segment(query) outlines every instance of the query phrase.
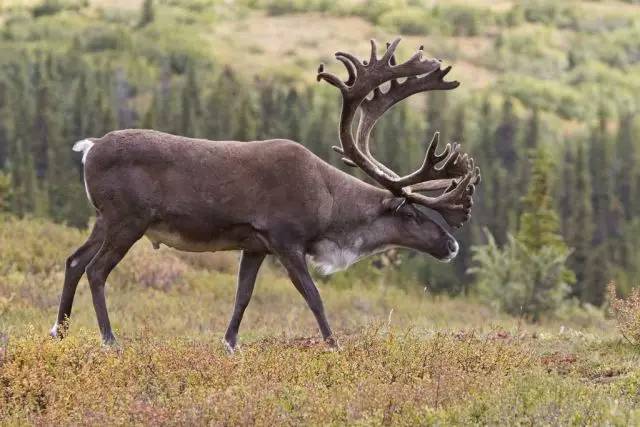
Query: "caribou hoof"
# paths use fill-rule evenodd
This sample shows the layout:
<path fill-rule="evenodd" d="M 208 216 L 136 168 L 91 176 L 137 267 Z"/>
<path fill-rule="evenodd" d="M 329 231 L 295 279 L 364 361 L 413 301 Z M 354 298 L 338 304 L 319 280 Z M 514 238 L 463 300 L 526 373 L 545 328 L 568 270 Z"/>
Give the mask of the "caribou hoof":
<path fill-rule="evenodd" d="M 111 337 L 105 339 L 104 337 L 102 340 L 102 348 L 108 350 L 122 351 L 122 347 L 115 338 L 115 337 L 111 336 Z"/>
<path fill-rule="evenodd" d="M 63 339 L 66 335 L 68 328 L 68 324 L 66 323 L 62 324 L 58 324 L 56 321 L 51 329 L 49 333 L 50 338 L 52 339 L 59 340 Z"/>
<path fill-rule="evenodd" d="M 58 328 L 59 326 L 57 322 L 53 324 L 53 326 L 49 333 L 50 337 L 53 339 L 58 339 L 62 337 L 58 334 Z"/>
<path fill-rule="evenodd" d="M 324 339 L 324 340 L 330 350 L 334 351 L 338 351 L 342 350 L 342 348 L 335 337 L 334 336 L 330 336 Z"/>
<path fill-rule="evenodd" d="M 229 355 L 234 355 L 238 349 L 238 348 L 237 344 L 233 344 L 228 341 L 226 341 L 228 340 L 224 338 L 223 337 L 222 342 L 226 351 Z"/>

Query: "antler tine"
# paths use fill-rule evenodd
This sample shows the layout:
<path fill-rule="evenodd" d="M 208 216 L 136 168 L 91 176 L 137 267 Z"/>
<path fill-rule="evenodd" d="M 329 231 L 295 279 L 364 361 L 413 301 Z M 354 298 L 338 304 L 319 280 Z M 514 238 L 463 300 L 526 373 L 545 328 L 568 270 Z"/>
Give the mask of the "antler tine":
<path fill-rule="evenodd" d="M 435 197 L 430 197 L 417 193 L 408 193 L 407 198 L 412 202 L 431 208 L 440 212 L 450 226 L 457 228 L 469 219 L 471 208 L 473 204 L 472 196 L 475 190 L 474 183 L 479 175 L 479 171 L 473 171 L 468 173 L 458 182 L 453 180 L 446 191 L 439 196 Z"/>
<path fill-rule="evenodd" d="M 342 56 L 336 56 L 336 60 L 337 59 L 342 62 L 347 70 L 348 74 L 348 79 L 345 83 L 349 86 L 353 85 L 354 81 L 355 83 L 357 73 L 354 65 L 351 61 L 346 58 Z"/>
<path fill-rule="evenodd" d="M 351 54 L 346 52 L 345 52 L 340 51 L 335 53 L 335 57 L 340 60 L 344 63 L 340 58 L 343 58 L 347 60 L 352 63 L 353 67 L 356 69 L 357 73 L 361 74 L 363 72 L 364 68 L 364 64 L 358 58 Z"/>
<path fill-rule="evenodd" d="M 374 91 L 372 99 L 364 99 L 360 106 L 362 113 L 357 135 L 357 144 L 359 148 L 364 150 L 365 152 L 379 168 L 398 180 L 403 180 L 397 174 L 393 173 L 378 162 L 371 155 L 369 145 L 369 140 L 370 134 L 378 119 L 391 107 L 402 100 L 416 93 L 432 90 L 448 90 L 456 88 L 460 84 L 456 81 L 450 82 L 444 82 L 443 77 L 450 71 L 451 67 L 441 70 L 438 64 L 438 68 L 425 76 L 420 78 L 408 78 L 404 83 L 398 83 L 396 79 L 391 80 L 391 86 L 388 92 L 383 93 L 378 90 Z M 445 157 L 443 157 L 431 165 L 435 165 Z M 447 151 L 441 155 L 445 156 L 450 153 Z M 405 185 L 410 185 L 419 181 L 415 181 Z M 423 175 L 418 174 L 414 179 Z"/>
<path fill-rule="evenodd" d="M 371 49 L 370 58 L 367 64 L 368 65 L 373 64 L 378 61 L 377 60 L 377 45 L 375 40 L 374 39 L 370 39 Z"/>
<path fill-rule="evenodd" d="M 455 145 L 447 144 L 443 152 L 439 154 L 435 154 L 439 140 L 439 132 L 435 132 L 431 142 L 419 169 L 412 173 L 403 177 L 397 179 L 397 184 L 403 188 L 419 183 L 436 179 L 444 179 L 463 175 L 468 172 L 466 169 L 459 174 L 453 174 L 453 166 L 459 156 L 459 146 Z M 435 166 L 446 158 L 444 165 L 440 169 Z"/>
<path fill-rule="evenodd" d="M 438 163 L 445 158 L 449 153 L 451 149 L 451 144 L 447 143 L 444 150 L 441 154 L 436 154 L 437 147 L 439 143 L 439 138 L 440 132 L 435 132 L 430 143 L 426 153 L 425 158 L 429 159 L 433 159 L 434 165 Z"/>
<path fill-rule="evenodd" d="M 379 62 L 385 65 L 389 64 L 389 63 L 391 59 L 394 55 L 396 49 L 401 40 L 401 38 L 396 38 L 396 39 L 392 41 L 390 45 L 388 46 L 386 51 L 385 53 Z"/>
<path fill-rule="evenodd" d="M 343 93 L 347 90 L 346 84 L 339 78 L 335 74 L 324 71 L 324 65 L 325 64 L 321 63 L 318 68 L 317 77 L 317 81 L 324 80 L 330 84 L 336 87 Z"/>
<path fill-rule="evenodd" d="M 392 67 L 393 66 L 397 65 L 396 61 L 396 57 L 394 53 L 390 58 L 389 63 Z M 389 49 L 390 45 L 390 44 L 388 41 L 386 44 L 387 49 Z M 393 80 L 391 81 L 395 81 L 397 80 Z"/>

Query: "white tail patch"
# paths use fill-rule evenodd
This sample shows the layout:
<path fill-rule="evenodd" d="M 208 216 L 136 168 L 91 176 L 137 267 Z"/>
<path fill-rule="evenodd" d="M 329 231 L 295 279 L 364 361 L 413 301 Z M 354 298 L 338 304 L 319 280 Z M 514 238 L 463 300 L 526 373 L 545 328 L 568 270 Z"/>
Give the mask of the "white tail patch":
<path fill-rule="evenodd" d="M 73 151 L 78 152 L 83 152 L 82 162 L 84 166 L 87 156 L 90 150 L 94 146 L 94 142 L 89 139 L 84 139 L 77 142 L 72 147 Z M 91 197 L 87 184 L 86 177 L 86 173 L 84 177 L 84 182 L 86 194 L 89 201 L 95 208 L 95 205 Z"/>
<path fill-rule="evenodd" d="M 86 160 L 88 154 L 90 150 L 94 145 L 94 142 L 88 139 L 83 139 L 83 140 L 76 142 L 73 146 L 73 151 L 77 152 L 81 152 L 83 153 L 82 162 L 84 164 Z"/>

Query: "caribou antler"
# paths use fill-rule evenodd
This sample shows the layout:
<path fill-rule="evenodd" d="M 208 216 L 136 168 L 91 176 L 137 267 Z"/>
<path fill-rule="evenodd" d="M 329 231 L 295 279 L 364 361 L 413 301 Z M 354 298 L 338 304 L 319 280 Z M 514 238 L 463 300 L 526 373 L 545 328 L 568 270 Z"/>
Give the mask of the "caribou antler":
<path fill-rule="evenodd" d="M 382 57 L 378 60 L 376 43 L 371 40 L 371 53 L 369 61 L 361 61 L 351 54 L 343 52 L 336 53 L 336 58 L 344 64 L 348 73 L 348 79 L 343 81 L 335 75 L 324 71 L 324 65 L 320 65 L 317 78 L 324 80 L 341 90 L 343 105 L 340 124 L 340 138 L 342 147 L 332 148 L 344 156 L 342 161 L 351 166 L 357 166 L 373 179 L 396 195 L 405 197 L 410 201 L 440 211 L 451 226 L 460 226 L 469 216 L 474 188 L 480 181 L 479 169 L 474 166 L 473 160 L 466 154 L 460 153 L 458 144 L 448 144 L 442 153 L 436 153 L 440 134 L 435 133 L 419 169 L 405 176 L 400 176 L 374 158 L 369 149 L 369 136 L 378 119 L 393 105 L 414 94 L 431 90 L 450 90 L 459 86 L 458 81 L 448 82 L 443 80 L 452 67 L 441 69 L 439 60 L 422 58 L 423 50 L 422 45 L 409 60 L 401 64 L 396 64 L 395 51 L 400 41 L 399 37 L 391 43 Z M 361 112 L 356 141 L 352 136 L 351 126 L 359 107 Z M 443 193 L 436 197 L 429 197 L 417 192 L 446 189 Z M 381 91 L 381 86 L 388 83 L 389 87 L 386 92 Z"/>

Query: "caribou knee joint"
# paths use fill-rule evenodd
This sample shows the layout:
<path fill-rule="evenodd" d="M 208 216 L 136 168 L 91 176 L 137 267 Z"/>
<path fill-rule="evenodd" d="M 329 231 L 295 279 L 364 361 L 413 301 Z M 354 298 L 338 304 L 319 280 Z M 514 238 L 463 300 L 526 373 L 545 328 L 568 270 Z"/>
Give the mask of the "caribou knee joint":
<path fill-rule="evenodd" d="M 79 265 L 79 260 L 73 255 L 69 257 L 68 257 L 66 261 L 66 265 L 67 269 L 72 269 Z"/>

